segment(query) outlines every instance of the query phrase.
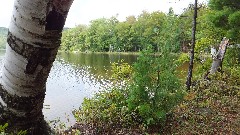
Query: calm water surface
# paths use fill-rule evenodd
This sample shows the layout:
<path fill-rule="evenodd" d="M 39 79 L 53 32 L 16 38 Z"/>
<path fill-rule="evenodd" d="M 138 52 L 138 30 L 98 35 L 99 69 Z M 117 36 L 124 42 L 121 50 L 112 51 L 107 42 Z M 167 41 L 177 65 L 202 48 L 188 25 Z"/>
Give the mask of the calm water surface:
<path fill-rule="evenodd" d="M 59 53 L 54 63 L 47 81 L 47 87 L 46 94 L 43 111 L 44 116 L 47 121 L 54 121 L 54 120 L 62 122 L 67 123 L 66 126 L 72 126 L 75 122 L 72 111 L 79 108 L 82 102 L 85 97 L 90 97 L 96 92 L 111 84 L 110 78 L 111 74 L 111 62 L 117 62 L 123 59 L 127 63 L 131 64 L 137 60 L 137 55 L 110 54 L 88 53 L 81 53 L 77 54 L 69 53 Z M 0 64 L 4 59 L 4 51 L 0 51 Z M 180 70 L 187 68 L 184 65 Z"/>
<path fill-rule="evenodd" d="M 136 61 L 137 57 L 136 55 L 131 55 L 109 54 L 81 53 L 77 54 L 63 53 L 59 53 L 54 63 L 47 81 L 46 88 L 47 88 L 46 93 L 44 104 L 43 113 L 47 121 L 53 121 L 58 121 L 66 123 L 66 126 L 72 126 L 75 122 L 72 111 L 79 108 L 82 102 L 85 97 L 90 97 L 96 92 L 111 84 L 110 78 L 111 74 L 110 70 L 111 68 L 111 63 L 120 61 L 122 58 L 126 62 L 130 64 Z M 0 51 L 0 74 L 3 64 L 5 51 Z M 54 122 L 52 124 L 54 127 Z"/>
<path fill-rule="evenodd" d="M 85 97 L 90 97 L 96 92 L 111 84 L 110 78 L 111 74 L 110 70 L 111 68 L 111 63 L 120 61 L 122 58 L 126 62 L 130 64 L 136 61 L 137 57 L 136 55 L 129 55 L 111 54 L 81 53 L 77 54 L 63 53 L 59 53 L 54 63 L 47 81 L 46 88 L 47 88 L 46 93 L 44 104 L 43 113 L 47 121 L 53 121 L 58 121 L 66 123 L 66 126 L 72 126 L 75 122 L 72 111 L 79 108 L 82 102 Z M 3 64 L 5 51 L 0 51 L 0 74 Z M 52 124 L 54 127 L 54 122 Z"/>
<path fill-rule="evenodd" d="M 54 63 L 47 81 L 47 88 L 43 112 L 46 120 L 50 121 L 55 120 L 59 120 L 62 122 L 67 122 L 67 126 L 75 124 L 74 118 L 72 114 L 72 111 L 79 108 L 84 98 L 85 97 L 89 97 L 93 95 L 93 93 L 98 91 L 110 84 L 111 84 L 110 77 L 111 76 L 110 67 L 112 62 L 119 62 L 122 58 L 126 62 L 130 64 L 136 61 L 137 57 L 136 55 L 131 55 L 109 54 L 82 53 L 76 54 L 64 53 L 60 53 L 57 57 L 56 61 Z"/>

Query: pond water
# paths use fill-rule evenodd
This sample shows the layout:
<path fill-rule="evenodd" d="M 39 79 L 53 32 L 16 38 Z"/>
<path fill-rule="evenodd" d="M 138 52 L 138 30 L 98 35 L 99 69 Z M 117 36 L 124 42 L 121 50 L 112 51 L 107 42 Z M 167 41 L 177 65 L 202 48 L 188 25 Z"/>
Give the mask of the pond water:
<path fill-rule="evenodd" d="M 110 71 L 111 67 L 111 63 L 120 61 L 120 60 L 124 59 L 124 62 L 131 64 L 136 61 L 138 55 L 129 55 L 113 54 L 91 53 L 81 53 L 77 54 L 71 53 L 59 53 L 54 63 L 47 81 L 46 86 L 46 94 L 44 104 L 43 113 L 46 121 L 55 121 L 50 124 L 52 126 L 62 123 L 60 122 L 65 122 L 67 127 L 73 125 L 75 122 L 72 111 L 79 108 L 82 102 L 85 97 L 90 97 L 96 92 L 100 90 L 110 84 L 111 84 L 110 79 L 111 73 Z M 0 49 L 0 74 L 3 64 L 5 51 Z"/>
<path fill-rule="evenodd" d="M 81 53 L 77 54 L 71 53 L 59 53 L 54 63 L 47 81 L 47 86 L 46 94 L 43 111 L 44 116 L 47 121 L 59 120 L 62 122 L 67 123 L 66 126 L 74 125 L 75 121 L 72 112 L 74 109 L 78 109 L 83 101 L 84 97 L 90 97 L 95 92 L 100 90 L 107 85 L 111 84 L 110 79 L 111 73 L 110 71 L 112 62 L 117 62 L 123 59 L 127 63 L 131 64 L 136 61 L 138 55 L 129 55 L 111 54 L 89 53 Z"/>
<path fill-rule="evenodd" d="M 89 53 L 80 53 L 76 54 L 72 53 L 59 53 L 54 63 L 47 81 L 46 89 L 46 94 L 43 111 L 44 116 L 47 121 L 54 121 L 51 125 L 60 124 L 55 122 L 57 121 L 64 122 L 67 127 L 73 125 L 75 122 L 72 111 L 79 108 L 82 102 L 85 97 L 91 97 L 94 93 L 111 84 L 110 78 L 111 74 L 110 70 L 111 68 L 111 63 L 119 61 L 123 59 L 127 63 L 131 64 L 137 60 L 137 55 L 115 54 Z M 4 51 L 0 51 L 0 63 L 4 58 Z M 179 69 L 183 70 L 186 68 L 185 65 Z"/>

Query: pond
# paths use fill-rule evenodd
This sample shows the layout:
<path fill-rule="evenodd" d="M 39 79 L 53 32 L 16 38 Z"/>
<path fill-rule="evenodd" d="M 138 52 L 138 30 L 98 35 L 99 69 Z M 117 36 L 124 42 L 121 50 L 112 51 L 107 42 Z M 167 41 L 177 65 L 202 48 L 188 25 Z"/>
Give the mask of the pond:
<path fill-rule="evenodd" d="M 111 73 L 110 71 L 111 67 L 111 63 L 120 61 L 120 60 L 124 59 L 124 61 L 130 64 L 136 61 L 138 55 L 129 55 L 113 54 L 91 53 L 81 53 L 77 54 L 71 53 L 59 53 L 54 63 L 47 81 L 46 86 L 46 94 L 44 104 L 43 113 L 46 121 L 55 121 L 49 125 L 53 126 L 62 122 L 66 123 L 66 127 L 73 125 L 75 122 L 72 111 L 79 108 L 84 98 L 92 96 L 96 92 L 100 90 L 107 85 L 111 84 L 110 79 Z M 3 65 L 5 51 L 0 49 L 0 73 Z"/>
<path fill-rule="evenodd" d="M 76 54 L 72 53 L 59 53 L 54 63 L 47 81 L 46 88 L 47 88 L 43 111 L 44 116 L 46 121 L 55 121 L 50 125 L 54 126 L 54 124 L 59 124 L 59 122 L 65 122 L 67 127 L 73 125 L 75 122 L 72 111 L 79 108 L 82 102 L 85 97 L 90 97 L 96 92 L 111 84 L 110 78 L 111 74 L 111 63 L 119 61 L 123 59 L 126 63 L 133 64 L 137 59 L 137 55 L 131 54 L 118 54 L 88 53 L 80 53 Z M 5 51 L 0 51 L 0 62 L 2 63 L 4 56 Z M 177 70 L 184 70 L 187 68 L 185 64 Z"/>
<path fill-rule="evenodd" d="M 74 125 L 75 121 L 72 112 L 74 109 L 78 109 L 83 101 L 84 97 L 90 97 L 95 92 L 99 90 L 107 85 L 111 84 L 110 79 L 111 73 L 110 71 L 111 67 L 111 63 L 121 61 L 123 58 L 125 62 L 131 64 L 137 60 L 137 55 L 112 54 L 92 53 L 80 53 L 76 54 L 72 53 L 59 53 L 54 63 L 47 81 L 47 86 L 46 84 L 47 89 L 46 94 L 43 111 L 46 121 L 59 120 L 62 122 L 67 123 L 66 126 Z"/>

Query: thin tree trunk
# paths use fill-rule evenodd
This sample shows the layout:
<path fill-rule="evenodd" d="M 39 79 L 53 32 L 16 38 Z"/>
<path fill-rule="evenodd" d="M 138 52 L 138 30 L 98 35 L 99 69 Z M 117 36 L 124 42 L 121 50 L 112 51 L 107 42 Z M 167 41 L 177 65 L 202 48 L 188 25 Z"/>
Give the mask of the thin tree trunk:
<path fill-rule="evenodd" d="M 192 81 L 191 82 L 192 76 L 193 65 L 194 59 L 194 54 L 195 42 L 196 38 L 195 40 L 196 31 L 196 27 L 197 11 L 197 2 L 198 4 L 197 0 L 195 0 L 194 9 L 193 21 L 192 34 L 192 41 L 190 53 L 190 59 L 188 73 L 186 84 L 187 90 L 190 90 L 191 85 Z"/>
<path fill-rule="evenodd" d="M 15 0 L 12 19 L 9 28 L 5 58 L 1 81 L 0 98 L 0 123 L 8 122 L 12 128 L 17 128 L 28 129 L 28 131 L 34 133 L 42 121 L 44 124 L 42 111 L 46 88 L 46 81 L 60 45 L 61 34 L 68 12 L 73 0 Z"/>

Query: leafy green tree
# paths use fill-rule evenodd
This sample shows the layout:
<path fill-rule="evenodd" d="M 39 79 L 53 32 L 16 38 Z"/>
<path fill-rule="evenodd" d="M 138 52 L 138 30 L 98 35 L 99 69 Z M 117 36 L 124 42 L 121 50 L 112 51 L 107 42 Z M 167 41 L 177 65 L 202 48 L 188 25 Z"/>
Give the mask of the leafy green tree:
<path fill-rule="evenodd" d="M 87 42 L 89 45 L 89 49 L 93 51 L 109 51 L 110 46 L 114 46 L 115 43 L 116 45 L 115 30 L 115 26 L 118 22 L 118 20 L 114 17 L 110 18 L 112 19 L 108 19 L 102 18 L 91 21 L 90 27 L 89 27 L 87 35 Z"/>
<path fill-rule="evenodd" d="M 144 49 L 149 48 L 147 47 L 151 46 L 156 50 L 158 45 L 159 33 L 164 28 L 162 27 L 166 16 L 164 13 L 158 11 L 150 13 L 143 11 L 142 14 L 139 15 L 136 22 L 131 29 L 133 32 L 135 39 L 136 40 L 134 40 L 137 48 L 141 50 Z"/>
<path fill-rule="evenodd" d="M 120 22 L 116 25 L 115 30 L 116 30 L 117 46 L 115 47 L 115 51 L 135 51 L 137 50 L 135 45 L 135 41 L 137 37 L 136 37 L 134 33 L 135 31 L 132 30 L 133 25 L 137 22 L 137 21 L 135 17 L 136 16 L 128 16 L 127 18 L 126 16 L 126 21 Z"/>
<path fill-rule="evenodd" d="M 89 47 L 90 47 L 89 49 L 93 51 L 102 51 L 106 49 L 107 51 L 107 46 L 104 44 L 107 42 L 103 41 L 107 38 L 108 31 L 106 31 L 107 29 L 106 25 L 107 21 L 105 18 L 101 18 L 99 19 L 98 19 L 91 21 L 90 28 L 88 29 L 87 38 L 88 36 Z"/>
<path fill-rule="evenodd" d="M 226 35 L 226 31 L 220 28 L 214 26 L 213 22 L 209 19 L 209 13 L 210 15 L 213 11 L 208 7 L 204 5 L 198 10 L 198 16 L 197 20 L 198 22 L 197 29 L 198 31 L 196 37 L 197 35 L 196 48 L 196 53 L 200 53 L 202 51 L 206 50 L 210 50 L 211 45 L 213 45 L 217 44 L 222 40 L 220 39 Z"/>
<path fill-rule="evenodd" d="M 227 37 L 232 38 L 235 42 L 239 42 L 240 34 L 240 1 L 236 0 L 210 0 L 209 2 L 209 6 L 213 11 L 209 17 L 216 27 L 220 28 L 227 31 Z"/>
<path fill-rule="evenodd" d="M 117 41 L 117 46 L 115 47 L 115 51 L 130 51 L 132 47 L 132 43 L 131 40 L 132 36 L 130 32 L 131 26 L 132 25 L 126 22 L 121 22 L 119 23 L 118 23 L 116 27 Z"/>
<path fill-rule="evenodd" d="M 170 54 L 170 50 L 165 48 L 161 48 L 162 52 L 162 56 L 157 57 L 150 55 L 152 52 L 151 48 L 142 52 L 138 58 L 138 61 L 134 64 L 133 69 L 134 69 L 133 80 L 132 84 L 130 87 L 130 93 L 127 101 L 128 103 L 128 107 L 130 111 L 136 112 L 138 117 L 134 120 L 147 125 L 152 125 L 162 123 L 166 120 L 167 113 L 180 101 L 182 97 L 182 93 L 178 90 L 180 86 L 179 80 L 177 78 L 174 74 L 174 68 L 172 58 L 169 54 Z"/>
<path fill-rule="evenodd" d="M 191 42 L 191 38 L 192 22 L 192 18 L 193 14 L 192 5 L 189 5 L 188 7 L 184 9 L 183 13 L 179 16 L 180 25 L 179 26 L 181 29 L 180 33 L 181 31 L 180 39 L 182 40 L 180 40 L 182 47 L 189 47 L 189 45 Z"/>
<path fill-rule="evenodd" d="M 64 51 L 83 51 L 87 50 L 88 47 L 87 46 L 85 42 L 86 38 L 86 34 L 87 26 L 83 25 L 79 25 L 74 28 L 65 30 L 66 31 L 63 31 L 62 37 L 61 50 Z"/>
<path fill-rule="evenodd" d="M 179 19 L 174 13 L 171 8 L 170 8 L 165 20 L 164 21 L 161 28 L 157 42 L 158 44 L 158 48 L 168 48 L 170 52 L 178 52 L 180 49 L 180 35 L 181 33 L 180 28 Z M 159 49 L 158 50 L 159 52 Z"/>

